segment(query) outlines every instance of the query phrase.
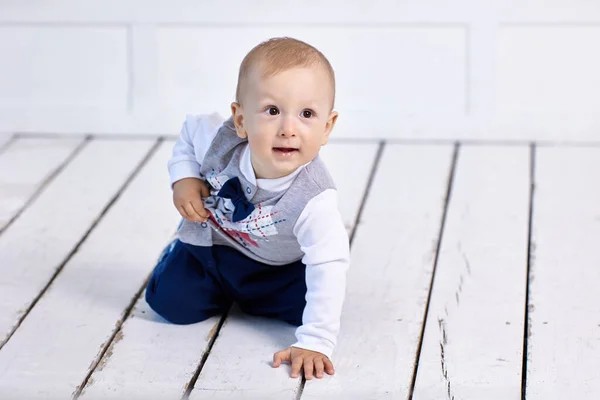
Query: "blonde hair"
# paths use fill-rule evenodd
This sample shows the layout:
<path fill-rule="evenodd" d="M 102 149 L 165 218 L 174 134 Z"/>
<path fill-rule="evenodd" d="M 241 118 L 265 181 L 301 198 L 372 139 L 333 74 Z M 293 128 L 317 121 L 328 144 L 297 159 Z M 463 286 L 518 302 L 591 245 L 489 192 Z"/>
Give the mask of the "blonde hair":
<path fill-rule="evenodd" d="M 295 67 L 304 67 L 319 66 L 324 67 L 329 76 L 333 92 L 332 109 L 335 99 L 335 76 L 333 68 L 325 56 L 318 50 L 314 47 L 302 41 L 288 37 L 272 38 L 257 45 L 247 54 L 240 65 L 236 93 L 236 101 L 239 103 L 244 82 L 253 67 L 260 65 L 263 76 L 268 77 Z"/>

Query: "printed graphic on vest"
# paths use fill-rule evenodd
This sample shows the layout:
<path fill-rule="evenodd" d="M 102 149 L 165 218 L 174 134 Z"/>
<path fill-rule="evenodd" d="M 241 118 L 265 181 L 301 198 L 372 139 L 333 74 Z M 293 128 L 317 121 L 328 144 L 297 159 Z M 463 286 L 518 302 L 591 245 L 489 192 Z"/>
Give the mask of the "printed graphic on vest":
<path fill-rule="evenodd" d="M 260 203 L 255 205 L 254 211 L 242 221 L 234 222 L 220 209 L 208 209 L 212 212 L 211 219 L 219 226 L 230 236 L 246 247 L 252 246 L 259 247 L 258 242 L 252 237 L 261 238 L 267 241 L 269 236 L 277 235 L 276 225 L 286 220 L 284 219 L 277 219 L 277 212 L 272 211 L 273 206 L 263 206 Z M 222 199 L 227 201 L 229 199 Z"/>
<path fill-rule="evenodd" d="M 204 200 L 205 208 L 211 212 L 211 219 L 231 237 L 246 247 L 259 247 L 256 237 L 268 241 L 269 236 L 278 235 L 276 225 L 286 220 L 277 216 L 277 211 L 273 211 L 273 206 L 264 206 L 260 203 L 252 204 L 246 197 L 237 177 L 231 178 L 224 174 L 217 173 L 213 170 L 207 177 L 209 184 L 215 189 L 211 191 L 211 197 Z"/>

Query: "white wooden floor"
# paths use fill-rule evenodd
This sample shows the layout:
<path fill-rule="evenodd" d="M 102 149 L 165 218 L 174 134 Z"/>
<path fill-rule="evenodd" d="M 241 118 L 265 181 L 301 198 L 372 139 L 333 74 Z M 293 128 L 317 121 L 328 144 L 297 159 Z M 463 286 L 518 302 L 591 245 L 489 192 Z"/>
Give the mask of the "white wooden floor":
<path fill-rule="evenodd" d="M 333 142 L 322 151 L 339 188 L 342 213 L 352 238 L 352 262 L 339 344 L 334 354 L 337 375 L 307 382 L 289 377 L 289 366 L 270 368 L 272 354 L 293 342 L 294 328 L 278 322 L 247 317 L 234 309 L 226 316 L 187 326 L 169 325 L 154 315 L 143 300 L 143 287 L 157 257 L 174 232 L 179 217 L 172 205 L 165 164 L 174 142 L 157 139 L 22 137 L 0 139 L 0 398 L 140 398 L 367 399 L 596 399 L 600 397 L 600 188 L 600 147 L 561 147 L 528 145 L 424 144 L 361 142 Z"/>

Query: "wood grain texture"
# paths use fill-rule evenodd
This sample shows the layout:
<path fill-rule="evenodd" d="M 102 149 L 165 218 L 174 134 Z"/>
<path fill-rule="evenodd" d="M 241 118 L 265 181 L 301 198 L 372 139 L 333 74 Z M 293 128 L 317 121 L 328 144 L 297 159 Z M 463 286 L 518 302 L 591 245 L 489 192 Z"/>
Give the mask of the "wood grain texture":
<path fill-rule="evenodd" d="M 289 376 L 289 368 L 285 365 L 277 369 L 271 368 L 272 357 L 275 352 L 286 348 L 295 341 L 295 327 L 286 323 L 270 319 L 250 316 L 234 308 L 230 313 L 220 332 L 190 396 L 190 399 L 202 399 L 206 398 L 217 399 L 292 399 L 296 398 L 300 382 L 299 378 L 294 379 Z"/>
<path fill-rule="evenodd" d="M 19 138 L 3 151 L 1 151 L 3 138 L 0 138 L 0 233 L 12 219 L 13 219 L 42 185 L 67 161 L 69 157 L 81 143 L 82 139 L 55 139 Z"/>
<path fill-rule="evenodd" d="M 164 147 L 153 156 L 100 221 L 12 338 L 0 352 L 0 394 L 24 398 L 66 398 L 76 391 L 103 350 L 106 343 L 118 327 L 136 292 L 140 289 L 160 252 L 171 236 L 178 217 L 168 206 L 170 199 L 168 177 L 163 170 L 170 150 Z M 128 154 L 112 155 L 115 161 L 126 157 L 143 156 L 151 143 L 141 141 L 129 144 Z M 102 144 L 116 154 L 123 141 L 107 142 Z M 109 347 L 105 357 L 109 358 L 113 350 Z M 79 170 L 84 175 L 91 171 Z M 123 336 L 116 335 L 116 342 Z"/>
<path fill-rule="evenodd" d="M 343 143 L 331 143 L 321 148 L 320 154 L 338 188 L 339 196 L 339 209 L 348 232 L 353 229 L 357 215 L 363 196 L 364 189 L 372 169 L 372 165 L 379 145 L 373 141 L 368 142 L 358 143 L 347 142 Z"/>
<path fill-rule="evenodd" d="M 387 145 L 385 150 L 352 247 L 352 265 L 349 272 L 347 294 L 342 320 L 342 329 L 333 359 L 336 366 L 336 375 L 307 382 L 301 399 L 346 399 L 350 398 L 389 399 L 406 398 L 410 386 L 434 261 L 451 164 L 453 150 L 451 146 Z"/>
<path fill-rule="evenodd" d="M 223 326 L 190 396 L 194 399 L 210 396 L 212 398 L 254 398 L 258 399 L 285 398 L 294 398 L 301 380 L 289 378 L 289 368 L 285 365 L 277 369 L 270 368 L 273 352 L 284 349 L 295 342 L 295 328 L 290 325 L 271 320 L 244 315 L 234 309 Z M 377 145 L 349 144 L 330 144 L 324 158 L 337 185 L 340 202 L 340 211 L 348 229 L 352 229 L 372 167 Z"/>
<path fill-rule="evenodd" d="M 598 172 L 600 168 L 600 148 L 551 148 L 539 147 L 536 155 L 532 247 L 530 271 L 529 325 L 526 396 L 528 400 L 557 398 L 584 399 L 597 399 L 600 392 L 600 376 L 598 369 L 600 358 L 600 303 L 598 293 L 598 283 L 600 279 L 600 254 L 597 249 L 600 236 L 600 192 L 598 184 Z"/>
<path fill-rule="evenodd" d="M 414 395 L 414 400 L 445 399 L 520 399 L 522 360 L 529 221 L 530 177 L 529 150 L 528 146 L 493 147 L 481 146 L 461 146 L 446 219 L 426 325 Z"/>
<path fill-rule="evenodd" d="M 99 367 L 92 376 L 81 397 L 85 399 L 116 398 L 179 398 L 185 391 L 185 386 L 196 370 L 207 344 L 218 322 L 218 317 L 214 317 L 201 323 L 188 325 L 177 325 L 168 323 L 149 308 L 142 293 L 135 306 L 130 317 L 124 323 L 116 341 L 102 360 Z M 169 220 L 161 217 L 158 226 L 148 228 L 154 231 L 167 231 L 174 232 L 178 221 L 177 213 L 170 200 L 152 204 L 153 212 L 161 216 L 169 216 Z M 145 249 L 137 249 L 153 255 L 162 250 L 160 241 L 155 240 L 153 249 L 149 243 Z M 174 142 L 166 142 L 160 154 L 160 160 L 171 150 Z M 164 191 L 170 193 L 167 182 L 162 188 L 161 197 L 164 201 Z M 156 175 L 165 175 L 166 163 L 162 163 L 163 170 L 156 171 Z M 153 267 L 151 258 L 146 264 L 146 269 Z"/>
<path fill-rule="evenodd" d="M 162 398 L 180 398 L 185 391 L 188 383 L 196 370 L 219 319 L 215 317 L 197 324 L 185 325 L 170 324 L 155 313 L 147 304 L 143 292 L 136 304 L 130 317 L 125 322 L 114 343 L 100 363 L 82 394 L 82 399 Z"/>
<path fill-rule="evenodd" d="M 0 345 L 1 347 L 35 299 L 92 225 L 149 149 L 153 141 L 138 140 L 134 141 L 93 141 L 87 145 L 41 194 L 0 237 L 0 273 L 2 277 L 0 295 Z"/>

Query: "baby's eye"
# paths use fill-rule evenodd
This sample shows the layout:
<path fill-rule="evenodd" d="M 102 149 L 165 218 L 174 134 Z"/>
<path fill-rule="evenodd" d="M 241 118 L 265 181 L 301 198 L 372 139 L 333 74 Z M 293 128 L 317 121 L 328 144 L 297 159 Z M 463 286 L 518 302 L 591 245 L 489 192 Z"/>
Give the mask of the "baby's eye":
<path fill-rule="evenodd" d="M 279 114 L 279 110 L 276 107 L 272 106 L 266 110 L 268 114 L 274 116 Z"/>
<path fill-rule="evenodd" d="M 313 115 L 313 111 L 309 110 L 306 110 L 302 111 L 302 116 L 307 119 L 312 117 Z"/>

